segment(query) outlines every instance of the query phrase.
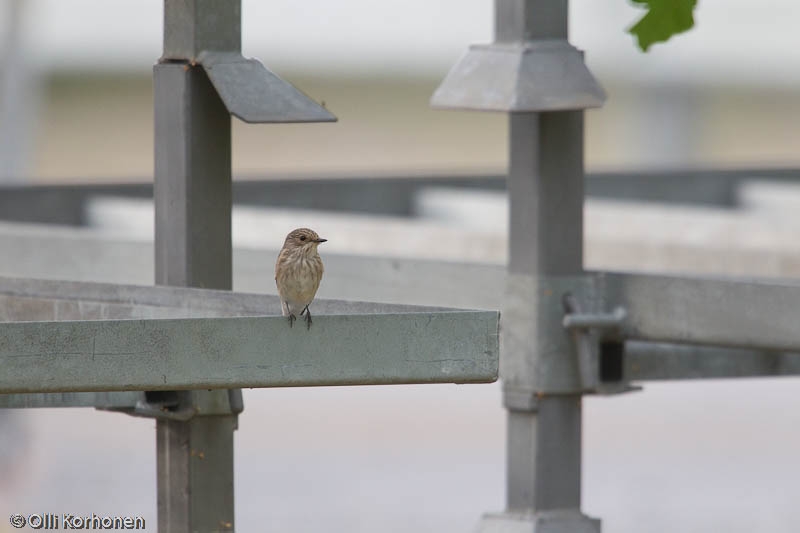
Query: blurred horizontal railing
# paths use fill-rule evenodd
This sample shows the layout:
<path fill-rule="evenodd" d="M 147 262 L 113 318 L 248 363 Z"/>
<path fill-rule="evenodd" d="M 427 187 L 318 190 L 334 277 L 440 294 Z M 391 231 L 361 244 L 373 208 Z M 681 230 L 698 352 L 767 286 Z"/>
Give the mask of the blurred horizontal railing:
<path fill-rule="evenodd" d="M 233 185 L 233 201 L 240 205 L 294 207 L 386 215 L 407 216 L 413 215 L 414 195 L 422 187 L 445 187 L 500 191 L 506 189 L 505 176 L 498 174 L 471 175 L 421 174 L 412 176 L 363 174 L 355 176 L 313 176 L 309 175 L 256 177 L 242 175 Z M 603 172 L 586 174 L 586 196 L 622 200 L 733 207 L 737 202 L 737 189 L 745 181 L 760 181 L 800 183 L 800 168 L 780 168 L 762 169 L 753 168 L 732 170 L 704 170 L 625 172 Z M 85 225 L 84 205 L 89 197 L 109 195 L 136 198 L 152 198 L 152 184 L 138 181 L 130 183 L 96 184 L 0 185 L 0 220 L 77 225 Z"/>

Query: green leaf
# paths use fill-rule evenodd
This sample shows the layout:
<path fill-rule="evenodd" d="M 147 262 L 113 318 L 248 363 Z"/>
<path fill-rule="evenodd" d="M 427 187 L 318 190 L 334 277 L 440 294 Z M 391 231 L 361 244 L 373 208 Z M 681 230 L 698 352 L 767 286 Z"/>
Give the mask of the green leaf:
<path fill-rule="evenodd" d="M 696 0 L 631 0 L 632 2 L 643 5 L 649 11 L 635 24 L 627 31 L 636 37 L 640 48 L 645 52 L 654 43 L 667 41 L 672 36 L 686 31 L 692 28 L 694 24 L 693 11 L 696 5 Z"/>

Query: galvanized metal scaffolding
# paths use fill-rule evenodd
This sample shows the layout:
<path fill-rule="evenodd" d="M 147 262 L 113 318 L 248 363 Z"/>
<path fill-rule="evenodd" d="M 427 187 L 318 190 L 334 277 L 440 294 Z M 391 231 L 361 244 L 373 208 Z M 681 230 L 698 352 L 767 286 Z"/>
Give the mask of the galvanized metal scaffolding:
<path fill-rule="evenodd" d="M 800 335 L 789 307 L 800 308 L 797 287 L 746 283 L 583 272 L 583 109 L 601 105 L 606 96 L 584 65 L 582 54 L 568 43 L 568 0 L 495 0 L 495 44 L 474 46 L 454 67 L 432 97 L 433 107 L 509 112 L 509 250 L 502 334 L 501 373 L 507 417 L 507 495 L 505 512 L 485 514 L 477 530 L 483 533 L 600 533 L 600 522 L 581 513 L 581 397 L 588 393 L 619 393 L 637 389 L 629 383 L 638 374 L 643 379 L 763 375 L 765 364 L 772 368 L 767 375 L 795 374 L 799 357 L 780 350 L 800 350 Z M 696 343 L 700 346 L 661 343 Z M 766 351 L 748 353 L 741 348 Z"/>
<path fill-rule="evenodd" d="M 276 298 L 234 294 L 229 298 L 205 291 L 24 280 L 2 279 L 0 285 L 4 323 L 0 323 L 0 358 L 3 368 L 0 405 L 7 407 L 52 407 L 93 406 L 156 419 L 158 531 L 187 533 L 234 530 L 233 435 L 243 404 L 240 386 L 302 386 L 306 385 L 494 382 L 498 369 L 498 313 L 318 300 L 316 308 L 322 310 L 311 331 L 287 327 Z M 230 290 L 232 286 L 231 211 L 231 114 L 249 122 L 332 122 L 336 117 L 252 59 L 241 57 L 240 0 L 164 0 L 164 54 L 154 69 L 155 117 L 155 280 L 160 285 Z"/>
<path fill-rule="evenodd" d="M 485 515 L 479 528 L 480 532 L 517 531 L 598 532 L 600 523 L 581 514 L 581 393 L 577 359 L 570 356 L 573 350 L 568 333 L 561 328 L 553 297 L 560 297 L 559 285 L 573 281 L 583 273 L 583 108 L 601 105 L 605 94 L 583 64 L 582 54 L 567 42 L 568 0 L 495 0 L 495 44 L 472 47 L 448 75 L 431 100 L 435 107 L 509 111 L 509 161 L 508 190 L 510 201 L 509 250 L 506 303 L 504 307 L 502 337 L 503 354 L 501 370 L 507 419 L 507 512 Z M 542 289 L 551 296 L 542 298 Z"/>
<path fill-rule="evenodd" d="M 323 121 L 334 117 L 254 60 L 240 57 L 240 1 L 165 0 L 165 54 L 154 70 L 156 141 L 156 279 L 161 288 L 0 278 L 0 407 L 97 407 L 157 419 L 159 531 L 233 531 L 233 432 L 243 406 L 239 387 L 492 381 L 498 373 L 497 313 L 338 301 L 314 302 L 321 313 L 310 332 L 287 329 L 276 298 L 179 287 L 231 289 L 230 113 L 250 122 Z M 496 43 L 474 47 L 450 73 L 431 101 L 441 107 L 509 112 L 510 253 L 507 273 L 469 266 L 392 261 L 390 271 L 428 280 L 435 295 L 505 281 L 502 375 L 508 422 L 507 499 L 505 512 L 484 515 L 479 532 L 600 532 L 600 522 L 581 513 L 581 399 L 584 394 L 627 392 L 635 380 L 800 375 L 800 334 L 795 325 L 800 296 L 799 284 L 586 272 L 583 268 L 583 108 L 601 105 L 605 95 L 583 63 L 582 54 L 567 42 L 567 0 L 496 0 Z M 340 258 L 352 270 L 375 267 L 355 258 Z"/>
<path fill-rule="evenodd" d="M 155 116 L 155 259 L 157 284 L 230 290 L 232 286 L 231 201 L 231 112 L 254 122 L 331 121 L 333 116 L 272 75 L 256 62 L 241 57 L 241 1 L 221 2 L 213 0 L 164 0 L 164 54 L 154 70 Z M 202 408 L 189 420 L 157 418 L 157 472 L 159 532 L 234 530 L 233 432 L 243 405 L 241 390 L 191 391 L 180 395 L 179 410 Z M 265 78 L 277 83 L 265 87 Z M 258 97 L 271 88 L 269 97 Z"/>

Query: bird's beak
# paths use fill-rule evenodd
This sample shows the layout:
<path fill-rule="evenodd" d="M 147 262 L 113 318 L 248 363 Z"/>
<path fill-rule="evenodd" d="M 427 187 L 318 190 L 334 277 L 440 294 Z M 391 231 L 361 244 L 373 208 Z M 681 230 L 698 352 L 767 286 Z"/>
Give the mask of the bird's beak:
<path fill-rule="evenodd" d="M 315 242 L 320 243 L 327 242 L 327 239 L 319 238 L 320 239 L 316 239 Z"/>

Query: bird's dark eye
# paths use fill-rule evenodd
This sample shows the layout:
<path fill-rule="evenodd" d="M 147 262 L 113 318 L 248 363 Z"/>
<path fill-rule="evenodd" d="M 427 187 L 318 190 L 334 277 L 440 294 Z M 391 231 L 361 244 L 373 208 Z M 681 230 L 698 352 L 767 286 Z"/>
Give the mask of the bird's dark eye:
<path fill-rule="evenodd" d="M 304 235 L 302 236 L 300 236 L 300 240 L 303 241 L 307 240 L 306 239 L 306 236 Z"/>

